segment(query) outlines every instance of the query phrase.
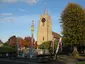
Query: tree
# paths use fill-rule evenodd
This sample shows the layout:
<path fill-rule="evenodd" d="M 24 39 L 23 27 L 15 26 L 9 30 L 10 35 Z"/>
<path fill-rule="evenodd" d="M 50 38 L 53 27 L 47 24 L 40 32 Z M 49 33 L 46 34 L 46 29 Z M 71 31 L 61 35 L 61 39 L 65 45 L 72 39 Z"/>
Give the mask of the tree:
<path fill-rule="evenodd" d="M 16 47 L 17 40 L 16 36 L 11 36 L 8 40 L 8 45 L 14 47 Z"/>
<path fill-rule="evenodd" d="M 19 37 L 17 37 L 17 44 L 18 44 L 20 48 L 24 47 L 24 43 L 25 43 L 23 38 Z"/>
<path fill-rule="evenodd" d="M 0 39 L 0 47 L 4 46 L 3 45 L 3 43 Z"/>
<path fill-rule="evenodd" d="M 85 45 L 85 11 L 80 5 L 73 3 L 69 3 L 68 5 L 64 10 L 61 16 L 62 30 L 63 28 L 62 32 L 63 36 L 63 41 L 64 45 L 76 45 L 74 46 L 81 45 Z"/>
<path fill-rule="evenodd" d="M 6 43 L 3 43 L 3 46 L 8 46 L 8 42 L 4 42 Z"/>
<path fill-rule="evenodd" d="M 63 31 L 62 30 L 63 37 L 63 41 L 65 45 L 76 45 L 80 44 L 85 45 L 85 11 L 80 5 L 73 3 L 69 3 L 68 5 L 64 10 L 61 16 L 61 20 Z"/>
<path fill-rule="evenodd" d="M 17 45 L 21 48 L 22 47 L 24 47 L 24 41 L 21 37 L 11 36 L 8 40 L 8 45 L 12 47 L 16 47 Z"/>
<path fill-rule="evenodd" d="M 29 47 L 30 49 L 32 42 L 32 37 L 25 37 L 24 40 L 24 45 L 25 47 Z M 33 37 L 33 42 L 35 42 L 35 39 Z"/>

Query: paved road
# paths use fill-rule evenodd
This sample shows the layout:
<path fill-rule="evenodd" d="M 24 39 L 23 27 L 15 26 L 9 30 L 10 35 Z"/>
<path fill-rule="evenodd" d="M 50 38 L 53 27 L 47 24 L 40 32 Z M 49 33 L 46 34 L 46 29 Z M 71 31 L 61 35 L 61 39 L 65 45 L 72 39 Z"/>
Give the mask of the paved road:
<path fill-rule="evenodd" d="M 0 58 L 0 64 L 64 64 L 64 63 L 57 60 L 53 61 L 41 62 L 39 62 L 31 61 L 27 59 L 21 59 L 11 60 L 7 58 Z"/>

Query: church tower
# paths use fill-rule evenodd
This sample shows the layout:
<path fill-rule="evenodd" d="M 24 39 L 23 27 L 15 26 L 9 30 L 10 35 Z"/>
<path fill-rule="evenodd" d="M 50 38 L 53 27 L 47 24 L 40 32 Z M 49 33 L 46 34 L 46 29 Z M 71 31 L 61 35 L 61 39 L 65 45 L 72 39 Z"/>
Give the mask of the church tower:
<path fill-rule="evenodd" d="M 37 37 L 38 41 L 37 39 L 37 44 L 40 45 L 44 42 L 47 41 L 51 41 L 52 39 L 52 20 L 50 16 L 47 12 L 45 8 L 44 13 L 43 15 L 40 15 L 40 18 L 38 26 L 38 39 Z"/>

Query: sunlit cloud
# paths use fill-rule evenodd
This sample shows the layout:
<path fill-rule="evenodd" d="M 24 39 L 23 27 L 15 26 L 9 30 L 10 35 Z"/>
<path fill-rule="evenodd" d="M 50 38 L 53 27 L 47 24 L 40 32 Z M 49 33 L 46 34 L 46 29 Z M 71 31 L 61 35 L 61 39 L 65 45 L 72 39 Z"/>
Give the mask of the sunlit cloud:
<path fill-rule="evenodd" d="M 31 5 L 34 4 L 38 3 L 40 1 L 38 0 L 22 0 L 24 1 Z"/>
<path fill-rule="evenodd" d="M 19 8 L 19 10 L 25 12 L 30 12 L 25 9 Z"/>
<path fill-rule="evenodd" d="M 20 8 L 19 10 L 24 11 L 26 10 Z"/>
<path fill-rule="evenodd" d="M 11 20 L 11 21 L 15 19 L 12 17 L 13 15 L 13 13 L 0 13 L 0 21 L 7 21 Z"/>
<path fill-rule="evenodd" d="M 30 5 L 35 4 L 39 2 L 39 0 L 0 0 L 0 3 L 13 3 L 20 2 L 24 2 L 30 4 Z"/>
<path fill-rule="evenodd" d="M 20 1 L 18 0 L 0 0 L 1 3 L 14 3 Z"/>
<path fill-rule="evenodd" d="M 10 16 L 14 14 L 11 13 L 0 13 L 0 16 Z"/>
<path fill-rule="evenodd" d="M 4 21 L 2 22 L 7 21 L 14 21 L 16 19 L 13 17 L 3 17 L 5 18 L 0 18 L 0 21 Z"/>

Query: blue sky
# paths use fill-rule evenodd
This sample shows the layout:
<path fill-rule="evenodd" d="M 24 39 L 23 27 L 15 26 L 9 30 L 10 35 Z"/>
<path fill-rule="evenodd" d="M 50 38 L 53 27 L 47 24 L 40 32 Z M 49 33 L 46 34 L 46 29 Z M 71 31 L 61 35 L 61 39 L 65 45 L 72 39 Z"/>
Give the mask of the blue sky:
<path fill-rule="evenodd" d="M 6 41 L 7 41 L 10 36 L 15 35 L 18 37 L 20 37 L 24 38 L 26 36 L 31 36 L 31 31 L 30 27 L 32 22 L 32 20 L 34 20 L 35 30 L 34 36 L 36 40 L 37 40 L 38 22 L 40 18 L 40 14 L 43 14 L 44 13 L 44 9 L 45 7 L 44 2 L 46 2 L 46 4 L 47 10 L 52 19 L 52 24 L 53 22 L 52 26 L 52 30 L 60 34 L 61 34 L 62 29 L 60 25 L 62 24 L 58 23 L 61 21 L 59 20 L 62 12 L 69 2 L 73 2 L 79 4 L 84 8 L 85 8 L 85 0 L 0 0 L 0 39 L 5 42 Z"/>

